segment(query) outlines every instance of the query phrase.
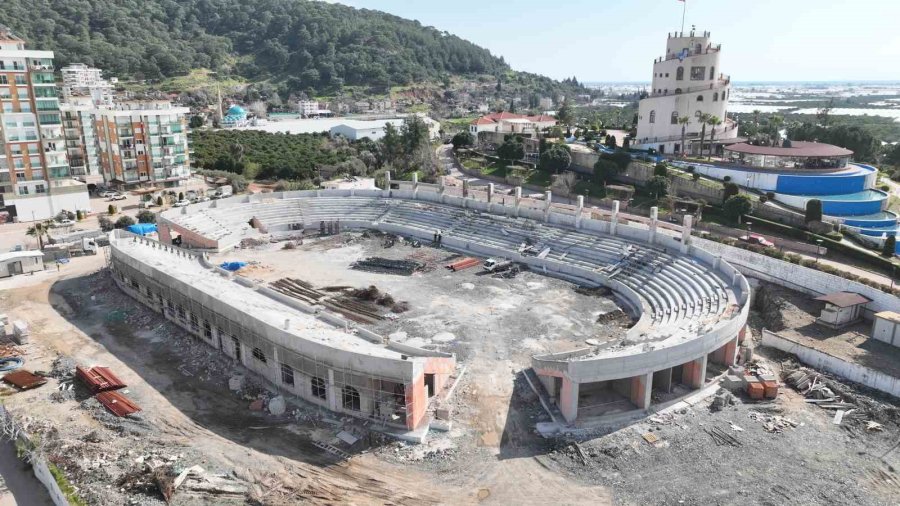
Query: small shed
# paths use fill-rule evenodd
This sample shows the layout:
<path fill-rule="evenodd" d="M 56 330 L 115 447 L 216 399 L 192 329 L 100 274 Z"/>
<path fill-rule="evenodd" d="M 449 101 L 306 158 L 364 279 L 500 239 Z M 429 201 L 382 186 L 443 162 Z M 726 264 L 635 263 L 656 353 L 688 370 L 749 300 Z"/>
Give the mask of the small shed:
<path fill-rule="evenodd" d="M 19 274 L 29 273 L 44 270 L 44 256 L 43 252 L 36 250 L 26 250 L 24 251 L 15 251 L 0 253 L 0 277 L 7 277 Z"/>
<path fill-rule="evenodd" d="M 900 313 L 889 311 L 884 311 L 875 314 L 873 326 L 872 337 L 877 340 L 890 344 L 894 346 L 900 347 Z"/>
<path fill-rule="evenodd" d="M 856 323 L 861 320 L 865 306 L 871 299 L 854 292 L 842 292 L 844 291 L 827 294 L 816 298 L 814 300 L 825 302 L 825 306 L 816 322 L 832 329 L 839 329 Z"/>

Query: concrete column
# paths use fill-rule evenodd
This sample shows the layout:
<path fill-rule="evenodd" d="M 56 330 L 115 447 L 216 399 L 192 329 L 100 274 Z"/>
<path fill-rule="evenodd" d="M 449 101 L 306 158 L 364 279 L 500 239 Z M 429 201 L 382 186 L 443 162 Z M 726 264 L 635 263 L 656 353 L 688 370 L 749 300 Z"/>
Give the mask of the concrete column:
<path fill-rule="evenodd" d="M 584 206 L 584 196 L 580 194 L 577 198 L 577 202 L 575 216 L 575 227 L 580 229 L 582 218 L 582 214 Z"/>
<path fill-rule="evenodd" d="M 514 194 L 515 198 L 515 217 L 519 216 L 521 202 L 522 196 L 522 189 L 520 186 L 516 186 Z"/>
<path fill-rule="evenodd" d="M 413 194 L 413 198 L 415 199 L 417 198 L 418 190 L 418 174 L 417 172 L 413 172 L 412 176 Z"/>
<path fill-rule="evenodd" d="M 445 177 L 447 176 L 439 176 L 438 181 L 439 188 L 439 192 L 442 196 L 443 195 L 445 191 Z"/>
<path fill-rule="evenodd" d="M 691 237 L 692 223 L 693 215 L 685 215 L 684 217 L 681 240 L 681 250 L 682 254 L 688 254 L 690 245 Z"/>
<path fill-rule="evenodd" d="M 212 346 L 216 349 L 221 349 L 220 342 L 220 336 L 218 328 L 214 325 L 211 324 L 211 334 Z"/>
<path fill-rule="evenodd" d="M 551 211 L 552 199 L 552 191 L 545 191 L 545 197 L 544 220 L 545 222 L 549 221 L 549 215 Z"/>
<path fill-rule="evenodd" d="M 730 341 L 723 346 L 723 353 L 724 365 L 729 366 L 735 365 L 737 362 L 737 354 L 739 346 L 739 338 L 737 335 L 734 340 Z"/>
<path fill-rule="evenodd" d="M 683 369 L 682 382 L 692 388 L 701 388 L 705 385 L 707 362 L 708 357 L 705 353 L 702 357 L 687 363 L 683 365 Z"/>
<path fill-rule="evenodd" d="M 326 390 L 327 396 L 327 400 L 330 410 L 334 411 L 338 411 L 338 398 L 340 394 L 337 390 L 337 388 L 334 384 L 334 372 L 332 369 L 328 369 L 327 380 L 327 386 Z"/>
<path fill-rule="evenodd" d="M 558 402 L 561 412 L 567 422 L 572 423 L 576 420 L 577 416 L 578 408 L 579 384 L 571 381 L 571 380 L 563 376 L 560 394 L 560 398 Z"/>
<path fill-rule="evenodd" d="M 468 180 L 463 179 L 463 183 L 462 194 L 463 198 L 468 198 Z"/>
<path fill-rule="evenodd" d="M 610 235 L 616 235 L 616 230 L 617 228 L 620 203 L 618 200 L 614 200 L 612 204 L 612 212 L 610 224 Z"/>
<path fill-rule="evenodd" d="M 390 189 L 391 176 L 391 172 L 386 170 L 384 175 L 385 181 L 385 187 L 384 189 L 389 191 Z"/>
<path fill-rule="evenodd" d="M 650 226 L 649 238 L 648 242 L 651 244 L 655 243 L 656 236 L 658 223 L 658 207 L 654 206 L 655 207 L 651 207 L 650 220 Z"/>
<path fill-rule="evenodd" d="M 274 384 L 279 385 L 283 385 L 282 380 L 280 372 L 281 372 L 281 368 L 279 359 L 278 354 L 278 349 L 276 346 L 273 350 L 273 378 Z"/>
<path fill-rule="evenodd" d="M 492 197 L 494 193 L 494 183 L 488 183 L 487 198 L 488 203 L 492 203 Z"/>
<path fill-rule="evenodd" d="M 653 372 L 631 378 L 630 399 L 632 403 L 636 405 L 640 409 L 646 409 L 650 407 L 653 376 Z"/>

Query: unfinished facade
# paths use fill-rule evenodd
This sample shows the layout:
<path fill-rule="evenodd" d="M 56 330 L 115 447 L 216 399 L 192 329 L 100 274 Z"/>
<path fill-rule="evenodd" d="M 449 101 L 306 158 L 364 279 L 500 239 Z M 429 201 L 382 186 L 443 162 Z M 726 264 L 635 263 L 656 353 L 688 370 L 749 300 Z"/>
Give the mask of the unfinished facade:
<path fill-rule="evenodd" d="M 610 213 L 584 207 L 580 197 L 576 206 L 554 206 L 549 191 L 541 201 L 522 197 L 518 188 L 513 196 L 464 189 L 461 194 L 446 186 L 414 182 L 390 182 L 387 190 L 318 190 L 235 197 L 164 212 L 159 219 L 160 240 L 168 243 L 178 236 L 185 246 L 225 252 L 245 238 L 292 233 L 299 229 L 320 230 L 327 222 L 329 229 L 373 229 L 429 242 L 441 230 L 442 246 L 469 254 L 506 258 L 529 266 L 532 270 L 587 286 L 610 287 L 621 307 L 637 321 L 624 339 L 612 339 L 562 353 L 533 356 L 532 365 L 546 396 L 558 405 L 566 423 L 577 423 L 581 416 L 604 415 L 609 402 L 627 402 L 631 409 L 648 409 L 652 390 L 671 392 L 677 383 L 694 389 L 704 386 L 709 361 L 733 365 L 747 320 L 750 288 L 745 278 L 726 261 L 692 245 L 690 215 L 678 230 L 657 220 L 656 210 L 642 222 L 619 215 L 617 204 Z M 528 243 L 531 255 L 521 248 Z"/>
<path fill-rule="evenodd" d="M 384 426 L 414 430 L 427 424 L 429 398 L 440 392 L 455 369 L 455 358 L 451 355 L 391 343 L 382 337 L 318 309 L 210 265 L 202 254 L 180 249 L 122 231 L 113 231 L 110 238 L 112 271 L 116 283 L 123 291 L 288 393 L 333 411 L 370 419 Z"/>

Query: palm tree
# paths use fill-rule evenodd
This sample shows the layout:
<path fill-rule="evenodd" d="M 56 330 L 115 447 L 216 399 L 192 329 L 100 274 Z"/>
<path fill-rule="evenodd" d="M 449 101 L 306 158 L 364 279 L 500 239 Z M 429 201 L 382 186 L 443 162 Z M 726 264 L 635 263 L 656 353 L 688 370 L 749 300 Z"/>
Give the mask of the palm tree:
<path fill-rule="evenodd" d="M 771 141 L 771 146 L 776 146 L 780 137 L 780 127 L 784 124 L 784 120 L 783 116 L 778 115 L 774 115 L 769 118 L 769 122 Z"/>
<path fill-rule="evenodd" d="M 752 113 L 754 117 L 755 124 L 758 126 L 759 124 L 759 119 L 761 114 L 761 110 L 757 109 L 753 109 Z"/>
<path fill-rule="evenodd" d="M 686 127 L 690 122 L 690 116 L 678 116 L 677 121 L 681 126 L 681 153 L 683 157 L 684 156 L 686 144 L 685 146 Z"/>
<path fill-rule="evenodd" d="M 42 222 L 36 222 L 30 227 L 26 230 L 26 235 L 31 236 L 36 238 L 38 243 L 39 249 L 43 249 L 43 236 L 49 233 L 49 230 L 53 220 L 46 220 Z"/>
<path fill-rule="evenodd" d="M 722 124 L 724 122 L 718 117 L 712 114 L 706 122 L 711 126 L 710 141 L 710 145 L 708 153 L 708 161 L 711 157 L 713 147 L 712 147 L 715 137 L 716 127 Z"/>
<path fill-rule="evenodd" d="M 698 121 L 702 124 L 701 133 L 700 155 L 702 158 L 703 152 L 703 147 L 705 139 L 706 131 L 706 126 L 711 116 L 711 115 L 707 113 L 703 113 L 698 116 Z"/>

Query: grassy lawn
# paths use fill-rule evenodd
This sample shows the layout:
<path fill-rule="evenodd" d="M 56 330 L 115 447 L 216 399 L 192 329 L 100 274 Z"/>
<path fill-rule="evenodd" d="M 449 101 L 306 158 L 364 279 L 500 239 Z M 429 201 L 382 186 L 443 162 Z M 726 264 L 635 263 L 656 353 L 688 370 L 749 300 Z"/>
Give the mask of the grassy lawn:
<path fill-rule="evenodd" d="M 462 165 L 467 169 L 485 176 L 491 176 L 504 179 L 507 177 L 509 171 L 507 166 L 501 162 L 489 162 L 482 158 L 471 158 L 461 160 Z M 519 169 L 525 177 L 525 183 L 537 186 L 546 187 L 550 185 L 550 174 L 541 171 L 520 167 Z"/>

